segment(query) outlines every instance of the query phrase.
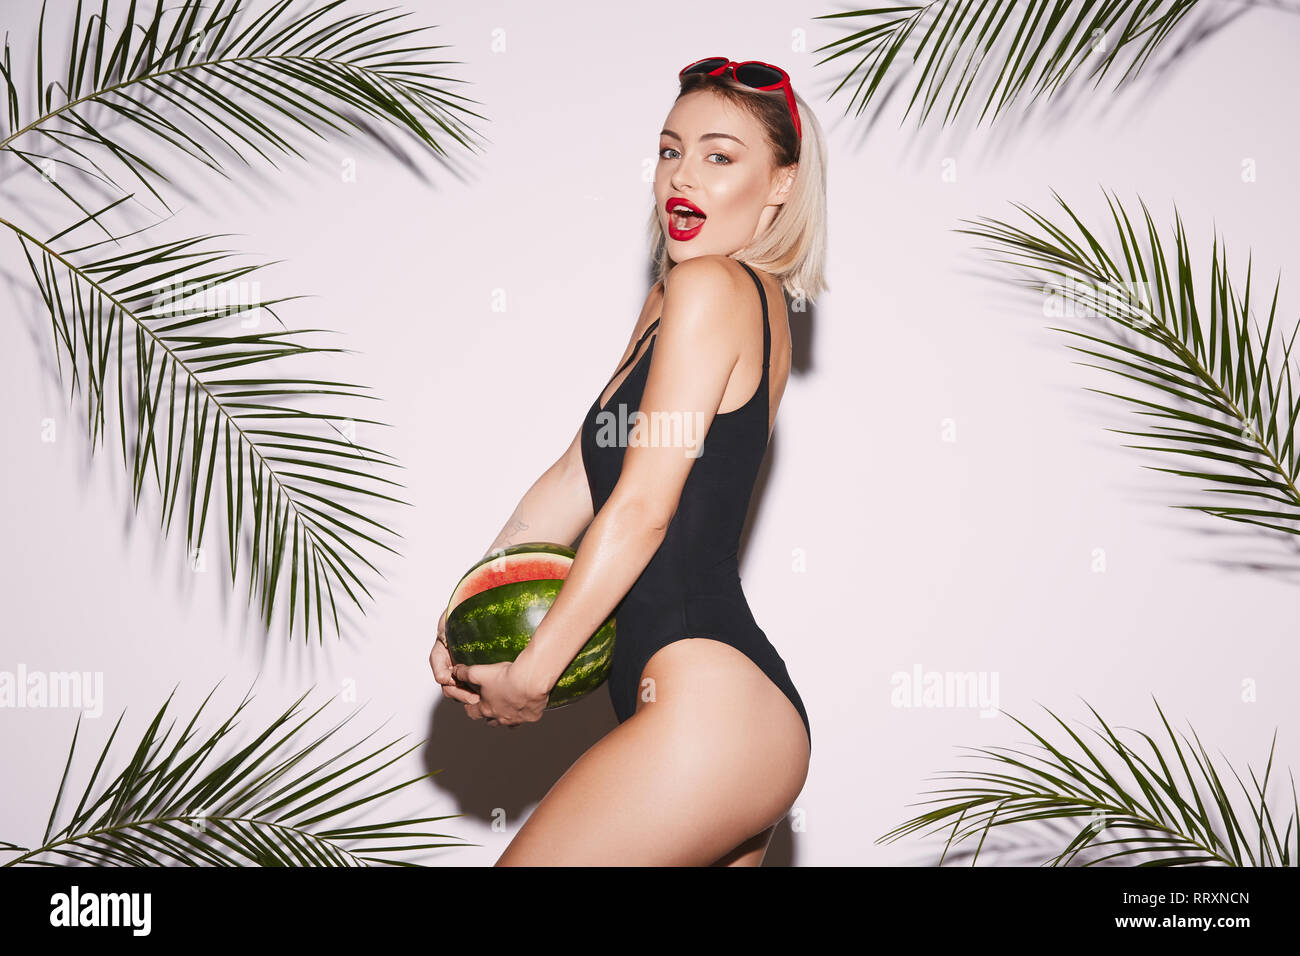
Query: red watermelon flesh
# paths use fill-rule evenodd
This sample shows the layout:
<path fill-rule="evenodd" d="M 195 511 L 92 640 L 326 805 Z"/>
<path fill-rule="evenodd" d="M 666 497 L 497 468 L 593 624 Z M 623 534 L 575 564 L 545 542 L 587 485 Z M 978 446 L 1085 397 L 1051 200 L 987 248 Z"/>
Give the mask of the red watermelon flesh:
<path fill-rule="evenodd" d="M 484 558 L 469 571 L 456 587 L 448 604 L 450 610 L 467 599 L 488 589 L 516 582 L 566 578 L 575 554 L 571 549 L 555 544 L 539 545 L 534 543 L 506 549 Z M 537 549 L 545 546 L 544 552 Z"/>

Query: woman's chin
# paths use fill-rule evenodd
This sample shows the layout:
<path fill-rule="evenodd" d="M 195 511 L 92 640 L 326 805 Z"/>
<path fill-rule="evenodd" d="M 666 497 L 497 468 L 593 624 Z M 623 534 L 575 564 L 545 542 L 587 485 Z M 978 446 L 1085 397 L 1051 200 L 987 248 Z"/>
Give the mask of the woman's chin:
<path fill-rule="evenodd" d="M 666 249 L 669 260 L 676 264 L 692 258 L 709 254 L 713 251 L 689 242 L 684 242 L 669 240 Z"/>

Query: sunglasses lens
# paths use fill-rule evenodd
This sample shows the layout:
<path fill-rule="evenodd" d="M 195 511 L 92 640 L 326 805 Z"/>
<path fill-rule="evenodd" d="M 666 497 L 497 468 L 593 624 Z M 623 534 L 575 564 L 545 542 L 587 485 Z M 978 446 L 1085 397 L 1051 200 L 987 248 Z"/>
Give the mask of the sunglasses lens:
<path fill-rule="evenodd" d="M 683 69 L 679 75 L 683 76 L 696 73 L 709 73 L 725 65 L 728 61 L 724 58 L 710 58 L 691 65 Z"/>
<path fill-rule="evenodd" d="M 783 74 L 776 70 L 762 65 L 750 63 L 741 66 L 735 70 L 736 79 L 743 84 L 755 88 L 768 87 L 780 83 L 784 78 Z"/>

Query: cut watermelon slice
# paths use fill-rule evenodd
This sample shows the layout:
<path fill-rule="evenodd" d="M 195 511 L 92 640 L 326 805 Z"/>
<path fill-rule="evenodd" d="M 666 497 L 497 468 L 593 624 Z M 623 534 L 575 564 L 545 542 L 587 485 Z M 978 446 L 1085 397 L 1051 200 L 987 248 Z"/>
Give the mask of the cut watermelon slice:
<path fill-rule="evenodd" d="M 484 557 L 469 570 L 454 590 L 448 604 L 449 612 L 468 598 L 490 588 L 526 580 L 564 580 L 577 553 L 565 546 L 548 542 L 537 542 L 517 545 L 494 552 Z"/>
<path fill-rule="evenodd" d="M 565 546 L 547 542 L 533 542 L 506 548 L 484 557 L 470 569 L 454 590 L 448 605 L 446 630 L 448 651 L 455 663 L 484 664 L 514 660 L 525 647 L 560 592 L 577 552 Z M 606 680 L 610 669 L 616 634 L 616 620 L 612 614 L 587 641 L 563 672 L 549 694 L 548 708 L 559 707 L 585 696 Z"/>

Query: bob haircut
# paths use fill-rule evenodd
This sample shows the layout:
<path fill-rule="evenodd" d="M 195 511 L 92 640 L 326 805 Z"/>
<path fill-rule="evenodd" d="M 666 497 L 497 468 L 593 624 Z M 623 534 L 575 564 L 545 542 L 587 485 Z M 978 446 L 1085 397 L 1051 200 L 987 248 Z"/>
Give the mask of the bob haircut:
<path fill-rule="evenodd" d="M 798 94 L 794 94 L 803 131 L 802 142 L 795 128 L 782 91 L 758 91 L 735 81 L 730 75 L 690 74 L 682 78 L 678 98 L 704 89 L 750 112 L 760 122 L 777 168 L 799 163 L 792 188 L 769 227 L 747 246 L 732 253 L 730 257 L 763 269 L 778 278 L 784 290 L 800 304 L 804 299 L 815 301 L 818 295 L 829 288 L 824 277 L 826 241 L 826 157 L 822 130 L 812 110 Z M 652 200 L 649 223 L 649 233 L 656 281 L 664 281 L 671 266 L 657 207 Z"/>

